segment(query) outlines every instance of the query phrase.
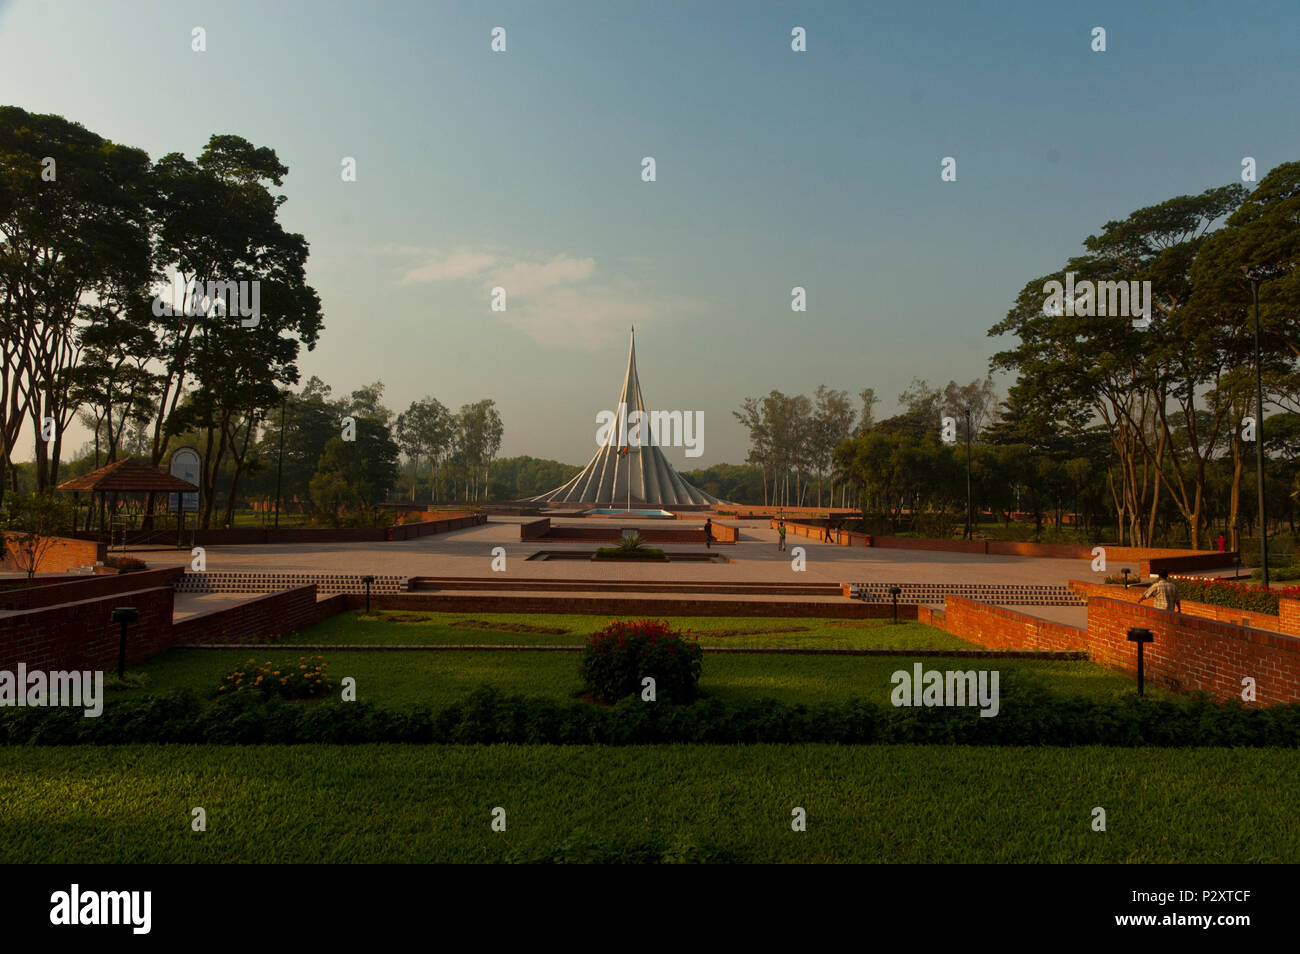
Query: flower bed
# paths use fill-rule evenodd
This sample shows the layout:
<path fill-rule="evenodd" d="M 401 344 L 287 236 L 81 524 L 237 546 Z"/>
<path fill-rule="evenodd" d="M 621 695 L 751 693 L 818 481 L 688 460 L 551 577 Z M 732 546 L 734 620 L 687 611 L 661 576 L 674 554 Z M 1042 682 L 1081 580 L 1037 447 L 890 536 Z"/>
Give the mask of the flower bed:
<path fill-rule="evenodd" d="M 1279 598 L 1300 599 L 1300 587 L 1296 586 L 1265 588 L 1248 584 L 1203 577 L 1180 577 L 1172 577 L 1178 588 L 1180 599 L 1271 615 L 1279 615 Z"/>
<path fill-rule="evenodd" d="M 325 664 L 321 656 L 299 657 L 298 662 L 286 661 L 278 664 L 250 659 L 246 664 L 226 675 L 217 691 L 222 696 L 246 693 L 267 698 L 275 696 L 285 699 L 306 699 L 321 698 L 331 694 L 334 687 L 325 670 Z"/>
<path fill-rule="evenodd" d="M 644 679 L 653 677 L 656 696 L 675 703 L 689 703 L 697 697 L 702 657 L 702 651 L 696 640 L 688 634 L 673 630 L 666 621 L 648 620 L 613 621 L 590 636 L 583 650 L 579 670 L 587 690 L 595 700 L 612 703 L 627 696 L 642 692 Z"/>

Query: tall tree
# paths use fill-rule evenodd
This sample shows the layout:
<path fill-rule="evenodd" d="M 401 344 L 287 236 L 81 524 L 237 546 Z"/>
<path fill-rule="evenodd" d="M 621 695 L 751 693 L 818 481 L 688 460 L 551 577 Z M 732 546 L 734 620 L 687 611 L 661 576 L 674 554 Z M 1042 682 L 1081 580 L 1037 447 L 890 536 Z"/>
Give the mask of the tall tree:
<path fill-rule="evenodd" d="M 148 156 L 142 151 L 112 143 L 61 117 L 29 113 L 17 107 L 0 107 L 0 328 L 4 340 L 0 370 L 0 470 L 12 466 L 12 452 L 25 416 L 34 431 L 36 485 L 42 492 L 57 482 L 64 430 L 77 413 L 74 372 L 82 351 L 80 331 L 85 324 L 108 312 L 148 281 L 147 199 L 148 195 Z"/>

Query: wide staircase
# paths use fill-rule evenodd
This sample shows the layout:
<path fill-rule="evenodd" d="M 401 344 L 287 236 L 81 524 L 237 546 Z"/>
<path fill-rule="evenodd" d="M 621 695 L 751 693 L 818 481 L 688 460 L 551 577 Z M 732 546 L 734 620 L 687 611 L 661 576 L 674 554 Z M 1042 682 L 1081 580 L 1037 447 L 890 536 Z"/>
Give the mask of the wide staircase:
<path fill-rule="evenodd" d="M 902 590 L 897 599 L 901 603 L 928 605 L 941 605 L 948 595 L 994 605 L 1069 606 L 1087 606 L 1086 599 L 1065 585 L 1045 584 L 946 584 L 869 582 L 841 584 L 842 593 L 850 598 L 872 602 L 888 602 L 892 600 L 889 588 L 896 586 Z"/>
<path fill-rule="evenodd" d="M 635 581 L 600 579 L 567 579 L 563 580 L 486 578 L 482 577 L 428 577 L 411 577 L 407 582 L 407 592 L 448 592 L 503 591 L 536 593 L 559 592 L 669 594 L 684 595 L 725 595 L 842 597 L 841 587 L 834 583 L 804 582 L 711 582 L 674 580 L 658 581 Z"/>
<path fill-rule="evenodd" d="M 253 572 L 206 572 L 202 573 L 187 573 L 176 581 L 175 590 L 179 593 L 270 593 L 310 584 L 316 584 L 318 597 L 340 594 L 363 594 L 367 588 L 364 578 L 361 574 L 322 574 L 300 573 L 284 574 Z M 370 592 L 376 596 L 406 592 L 406 579 L 398 576 L 381 576 L 375 575 L 370 585 Z"/>

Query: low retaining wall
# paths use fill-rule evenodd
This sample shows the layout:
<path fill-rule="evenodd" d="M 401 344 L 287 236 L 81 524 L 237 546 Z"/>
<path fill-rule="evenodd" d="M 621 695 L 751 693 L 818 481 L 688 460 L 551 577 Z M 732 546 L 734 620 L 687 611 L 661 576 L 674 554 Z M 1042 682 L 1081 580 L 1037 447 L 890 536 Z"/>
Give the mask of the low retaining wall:
<path fill-rule="evenodd" d="M 520 523 L 520 540 L 525 541 L 545 538 L 550 531 L 551 519 L 543 517 Z"/>
<path fill-rule="evenodd" d="M 54 541 L 40 557 L 35 572 L 62 572 L 101 562 L 106 556 L 106 544 L 78 538 L 48 538 Z M 4 532 L 5 552 L 0 561 L 0 570 L 8 572 L 27 572 L 27 567 L 20 564 L 14 543 L 22 535 L 14 532 Z"/>
<path fill-rule="evenodd" d="M 1168 556 L 1153 556 L 1139 560 L 1139 574 L 1144 577 L 1150 577 L 1164 570 L 1174 574 L 1189 574 L 1197 571 L 1227 568 L 1235 566 L 1238 556 L 1237 551 L 1220 552 L 1216 551 L 1194 552 Z"/>
<path fill-rule="evenodd" d="M 120 625 L 111 621 L 112 610 L 119 606 L 133 606 L 139 611 L 139 619 L 127 627 L 127 665 L 137 664 L 172 646 L 173 591 L 170 586 L 127 592 L 0 615 L 0 670 L 14 671 L 20 661 L 30 670 L 116 670 L 119 647 Z"/>
<path fill-rule="evenodd" d="M 1300 638 L 1200 617 L 1139 606 L 1128 600 L 1091 597 L 1088 601 L 1088 628 L 1084 630 L 951 596 L 943 612 L 921 606 L 917 619 L 987 648 L 1066 651 L 1084 650 L 1093 663 L 1127 674 L 1136 673 L 1136 645 L 1126 640 L 1129 628 L 1140 627 L 1151 630 L 1155 640 L 1145 646 L 1145 673 L 1150 682 L 1180 691 L 1205 691 L 1222 701 L 1241 701 L 1244 677 L 1256 680 L 1256 706 L 1300 702 Z"/>
<path fill-rule="evenodd" d="M 318 602 L 315 585 L 306 585 L 258 597 L 237 605 L 196 614 L 176 622 L 172 630 L 175 643 L 187 643 L 253 640 L 286 635 L 340 612 L 344 605 L 340 596 Z"/>
<path fill-rule="evenodd" d="M 185 531 L 183 537 L 185 543 L 201 546 L 276 544 L 381 542 L 407 539 L 484 523 L 487 517 L 482 514 L 423 521 L 418 523 L 372 528 L 294 528 L 276 529 L 255 527 Z M 158 531 L 130 530 L 125 533 L 126 546 L 175 542 L 175 531 Z M 78 541 L 98 540 L 100 535 L 95 531 L 81 531 L 76 534 Z"/>
<path fill-rule="evenodd" d="M 935 626 L 953 635 L 991 649 L 1036 650 L 1075 652 L 1087 650 L 1087 634 L 1084 630 L 957 597 L 948 597 L 943 611 L 922 607 L 917 620 Z"/>
<path fill-rule="evenodd" d="M 1275 615 L 1185 600 L 1181 601 L 1182 614 L 1300 637 L 1300 600 L 1279 598 L 1279 615 Z M 1135 585 L 1126 589 L 1121 586 L 1070 580 L 1068 586 L 1085 599 L 1101 598 L 1136 604 L 1149 585 Z"/>
<path fill-rule="evenodd" d="M 404 523 L 387 528 L 385 539 L 390 541 L 410 539 L 485 524 L 487 520 L 486 514 L 471 514 L 451 517 L 438 517 L 413 523 Z"/>
<path fill-rule="evenodd" d="M 1136 673 L 1136 646 L 1127 640 L 1127 631 L 1134 626 L 1151 630 L 1154 640 L 1146 645 L 1144 665 L 1147 680 L 1181 691 L 1207 691 L 1222 700 L 1242 700 L 1243 679 L 1254 679 L 1257 706 L 1300 702 L 1300 638 L 1141 606 L 1113 599 L 1091 598 L 1088 607 L 1088 650 L 1091 661 L 1125 673 Z"/>
<path fill-rule="evenodd" d="M 833 529 L 831 542 L 843 546 L 852 546 L 993 555 L 1084 560 L 1092 562 L 1092 546 L 987 540 L 951 540 L 874 535 Z M 1120 563 L 1139 563 L 1139 573 L 1149 575 L 1164 569 L 1177 573 L 1234 566 L 1236 552 L 1204 551 L 1176 549 L 1121 547 L 1116 545 L 1097 544 L 1105 549 L 1108 561 Z M 824 525 L 802 524 L 786 521 L 787 535 L 803 536 L 816 540 L 824 540 Z M 770 528 L 776 530 L 778 521 L 772 518 Z"/>
<path fill-rule="evenodd" d="M 886 605 L 854 602 L 811 604 L 805 601 L 788 601 L 659 599 L 622 596 L 600 597 L 536 596 L 472 594 L 409 593 L 400 595 L 372 596 L 372 609 L 470 613 L 526 613 L 600 615 L 615 618 L 632 616 L 658 618 L 674 616 L 795 617 L 878 619 L 892 617 L 892 608 Z M 365 602 L 363 595 L 347 594 L 342 597 L 347 609 L 362 609 Z M 900 620 L 917 620 L 917 606 L 900 604 L 897 611 Z"/>
<path fill-rule="evenodd" d="M 553 526 L 549 517 L 520 523 L 520 541 L 572 542 L 616 544 L 622 539 L 622 528 L 615 526 Z M 642 542 L 649 545 L 677 544 L 704 545 L 705 541 L 703 525 L 687 527 L 636 527 Z M 733 544 L 739 541 L 739 527 L 714 521 L 712 525 L 713 542 L 719 544 Z"/>
<path fill-rule="evenodd" d="M 22 589 L 0 592 L 0 608 L 7 610 L 24 610 L 82 601 L 118 594 L 173 585 L 185 573 L 181 567 L 169 567 L 155 570 L 136 571 L 120 574 L 73 577 L 55 582 L 45 581 L 38 585 Z"/>

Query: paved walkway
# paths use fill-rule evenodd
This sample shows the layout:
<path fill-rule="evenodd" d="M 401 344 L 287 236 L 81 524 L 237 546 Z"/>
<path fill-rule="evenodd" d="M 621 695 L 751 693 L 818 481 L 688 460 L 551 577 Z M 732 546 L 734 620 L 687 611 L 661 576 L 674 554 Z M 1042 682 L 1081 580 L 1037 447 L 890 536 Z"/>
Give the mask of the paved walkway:
<path fill-rule="evenodd" d="M 226 608 L 265 595 L 264 593 L 245 594 L 237 593 L 213 593 L 209 594 L 175 593 L 173 608 L 173 621 L 177 622 L 200 613 Z"/>
<path fill-rule="evenodd" d="M 786 552 L 777 551 L 776 534 L 764 521 L 742 521 L 742 542 L 715 548 L 733 562 L 722 564 L 698 562 L 643 564 L 527 560 L 539 550 L 592 550 L 591 544 L 561 544 L 545 541 L 519 541 L 517 519 L 495 517 L 486 525 L 405 541 L 352 544 L 308 544 L 217 546 L 205 548 L 208 571 L 338 573 L 412 576 L 460 576 L 499 579 L 564 579 L 576 576 L 595 579 L 796 582 L 823 582 L 1063 584 L 1071 579 L 1100 580 L 1102 575 L 1091 572 L 1090 561 L 903 550 L 842 547 L 788 536 Z M 138 554 L 152 566 L 190 565 L 190 550 L 150 551 Z M 806 572 L 794 571 L 791 550 L 798 545 L 806 552 Z M 493 572 L 494 548 L 505 550 L 506 572 Z M 699 545 L 667 545 L 667 552 L 700 551 Z M 1136 573 L 1136 564 L 1110 563 L 1107 573 L 1117 573 L 1125 564 Z"/>

